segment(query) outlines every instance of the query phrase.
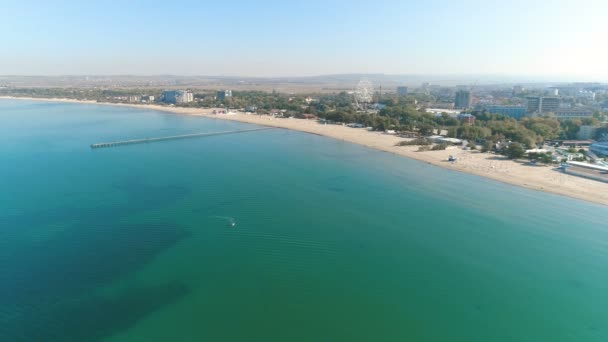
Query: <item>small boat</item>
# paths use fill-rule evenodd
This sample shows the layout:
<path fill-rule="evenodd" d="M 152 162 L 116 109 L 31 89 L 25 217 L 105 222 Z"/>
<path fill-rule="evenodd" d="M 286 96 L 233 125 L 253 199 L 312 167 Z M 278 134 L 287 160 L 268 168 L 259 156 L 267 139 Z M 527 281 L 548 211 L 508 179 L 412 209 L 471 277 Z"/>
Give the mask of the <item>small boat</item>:
<path fill-rule="evenodd" d="M 454 162 L 458 159 L 457 158 L 451 155 L 450 155 L 448 159 L 449 162 Z"/>
<path fill-rule="evenodd" d="M 237 224 L 236 220 L 234 218 L 226 216 L 210 216 L 213 217 L 213 218 L 225 220 L 227 226 L 231 227 L 235 227 Z"/>

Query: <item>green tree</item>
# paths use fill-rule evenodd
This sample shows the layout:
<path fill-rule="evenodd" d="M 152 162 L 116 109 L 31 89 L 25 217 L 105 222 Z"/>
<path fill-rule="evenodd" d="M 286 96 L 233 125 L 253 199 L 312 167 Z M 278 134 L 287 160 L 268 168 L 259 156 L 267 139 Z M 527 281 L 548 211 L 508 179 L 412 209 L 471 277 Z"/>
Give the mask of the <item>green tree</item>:
<path fill-rule="evenodd" d="M 526 117 L 521 119 L 520 123 L 525 127 L 536 134 L 540 139 L 544 140 L 553 139 L 557 138 L 560 130 L 560 124 L 558 120 L 554 118 L 542 117 L 538 117 L 530 118 Z"/>
<path fill-rule="evenodd" d="M 506 156 L 510 159 L 516 159 L 524 157 L 525 151 L 523 147 L 520 143 L 512 142 L 514 143 L 509 144 L 509 145 L 506 151 Z"/>
<path fill-rule="evenodd" d="M 488 152 L 492 150 L 493 148 L 493 144 L 491 140 L 486 139 L 483 143 L 482 146 L 481 152 Z"/>
<path fill-rule="evenodd" d="M 583 124 L 581 120 L 577 119 L 573 119 L 571 120 L 566 120 L 561 123 L 561 131 L 559 135 L 560 139 L 576 139 L 581 126 Z"/>
<path fill-rule="evenodd" d="M 422 135 L 428 135 L 432 134 L 433 129 L 434 129 L 433 125 L 429 124 L 422 124 L 418 126 L 419 132 Z"/>
<path fill-rule="evenodd" d="M 458 138 L 464 139 L 472 141 L 476 141 L 479 139 L 484 139 L 490 137 L 492 133 L 491 129 L 485 127 L 465 125 L 466 126 L 461 126 L 457 128 L 456 134 Z"/>
<path fill-rule="evenodd" d="M 546 164 L 551 164 L 553 161 L 550 153 L 531 153 L 528 155 L 528 159 L 533 160 L 538 160 Z"/>
<path fill-rule="evenodd" d="M 604 126 L 596 130 L 595 135 L 595 139 L 599 140 L 608 138 L 608 126 Z"/>
<path fill-rule="evenodd" d="M 583 118 L 582 120 L 582 124 L 585 125 L 595 126 L 599 125 L 599 121 L 597 118 L 593 117 L 589 118 Z"/>

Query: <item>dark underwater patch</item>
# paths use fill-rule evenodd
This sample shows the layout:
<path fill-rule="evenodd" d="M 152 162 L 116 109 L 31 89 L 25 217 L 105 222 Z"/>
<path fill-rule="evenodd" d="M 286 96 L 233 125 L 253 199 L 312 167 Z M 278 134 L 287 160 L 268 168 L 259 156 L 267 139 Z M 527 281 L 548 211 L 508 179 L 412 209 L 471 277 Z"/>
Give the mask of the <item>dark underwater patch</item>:
<path fill-rule="evenodd" d="M 47 240 L 12 250 L 10 254 L 0 251 L 0 302 L 5 308 L 12 307 L 18 311 L 33 305 L 45 305 L 83 292 L 112 281 L 117 278 L 135 271 L 151 261 L 155 256 L 190 235 L 184 227 L 168 222 L 161 222 L 141 224 L 118 224 L 104 225 L 102 220 L 98 225 L 85 226 L 77 225 L 56 234 Z"/>
<path fill-rule="evenodd" d="M 34 308 L 25 312 L 19 317 L 8 320 L 3 320 L 0 314 L 0 341 L 63 341 L 67 342 L 86 341 L 97 341 L 128 329 L 140 320 L 150 314 L 181 299 L 189 293 L 189 289 L 182 283 L 174 282 L 165 285 L 130 289 L 114 297 L 88 297 L 81 300 L 68 299 L 55 304 Z"/>

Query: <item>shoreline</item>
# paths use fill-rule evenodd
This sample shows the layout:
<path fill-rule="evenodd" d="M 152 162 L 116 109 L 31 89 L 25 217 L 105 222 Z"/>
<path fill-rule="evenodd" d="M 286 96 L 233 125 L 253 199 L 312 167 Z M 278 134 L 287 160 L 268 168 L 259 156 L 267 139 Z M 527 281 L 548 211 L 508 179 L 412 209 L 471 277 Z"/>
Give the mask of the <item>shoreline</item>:
<path fill-rule="evenodd" d="M 252 114 L 212 114 L 213 109 L 173 107 L 150 104 L 134 104 L 110 103 L 70 99 L 0 96 L 0 99 L 24 100 L 35 101 L 102 105 L 154 110 L 176 114 L 189 115 L 222 120 L 236 121 L 264 126 L 281 128 L 319 135 L 360 145 L 370 148 L 413 159 L 446 169 L 472 174 L 504 183 L 544 192 L 556 194 L 602 205 L 608 205 L 608 183 L 601 182 L 569 175 L 556 171 L 550 166 L 533 166 L 507 159 L 503 156 L 475 151 L 466 151 L 460 148 L 454 148 L 441 151 L 417 152 L 418 146 L 395 146 L 404 139 L 391 135 L 338 125 L 323 125 L 314 120 L 290 118 L 286 119 Z M 458 158 L 457 163 L 450 163 L 446 160 L 451 154 Z"/>

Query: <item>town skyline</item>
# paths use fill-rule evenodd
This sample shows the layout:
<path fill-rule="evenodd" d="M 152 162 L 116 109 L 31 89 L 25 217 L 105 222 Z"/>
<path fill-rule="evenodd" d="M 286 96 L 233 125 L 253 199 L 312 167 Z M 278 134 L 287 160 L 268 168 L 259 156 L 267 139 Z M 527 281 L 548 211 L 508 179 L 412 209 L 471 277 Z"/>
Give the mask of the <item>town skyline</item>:
<path fill-rule="evenodd" d="M 531 87 L 541 87 L 556 86 L 574 83 L 592 83 L 607 84 L 608 80 L 571 77 L 539 76 L 529 76 L 468 74 L 418 74 L 349 73 L 345 74 L 330 74 L 303 76 L 254 76 L 232 75 L 192 75 L 158 74 L 62 74 L 53 75 L 0 74 L 0 86 L 65 86 L 108 85 L 129 87 L 134 85 L 149 86 L 175 85 L 199 87 L 214 86 L 222 87 L 227 86 L 237 86 L 257 85 L 276 86 L 278 90 L 283 85 L 302 85 L 308 87 L 322 87 L 330 85 L 337 89 L 349 89 L 355 86 L 358 81 L 365 79 L 372 81 L 376 86 L 392 87 L 397 86 L 418 86 L 424 83 L 448 87 L 461 86 L 524 85 Z"/>

